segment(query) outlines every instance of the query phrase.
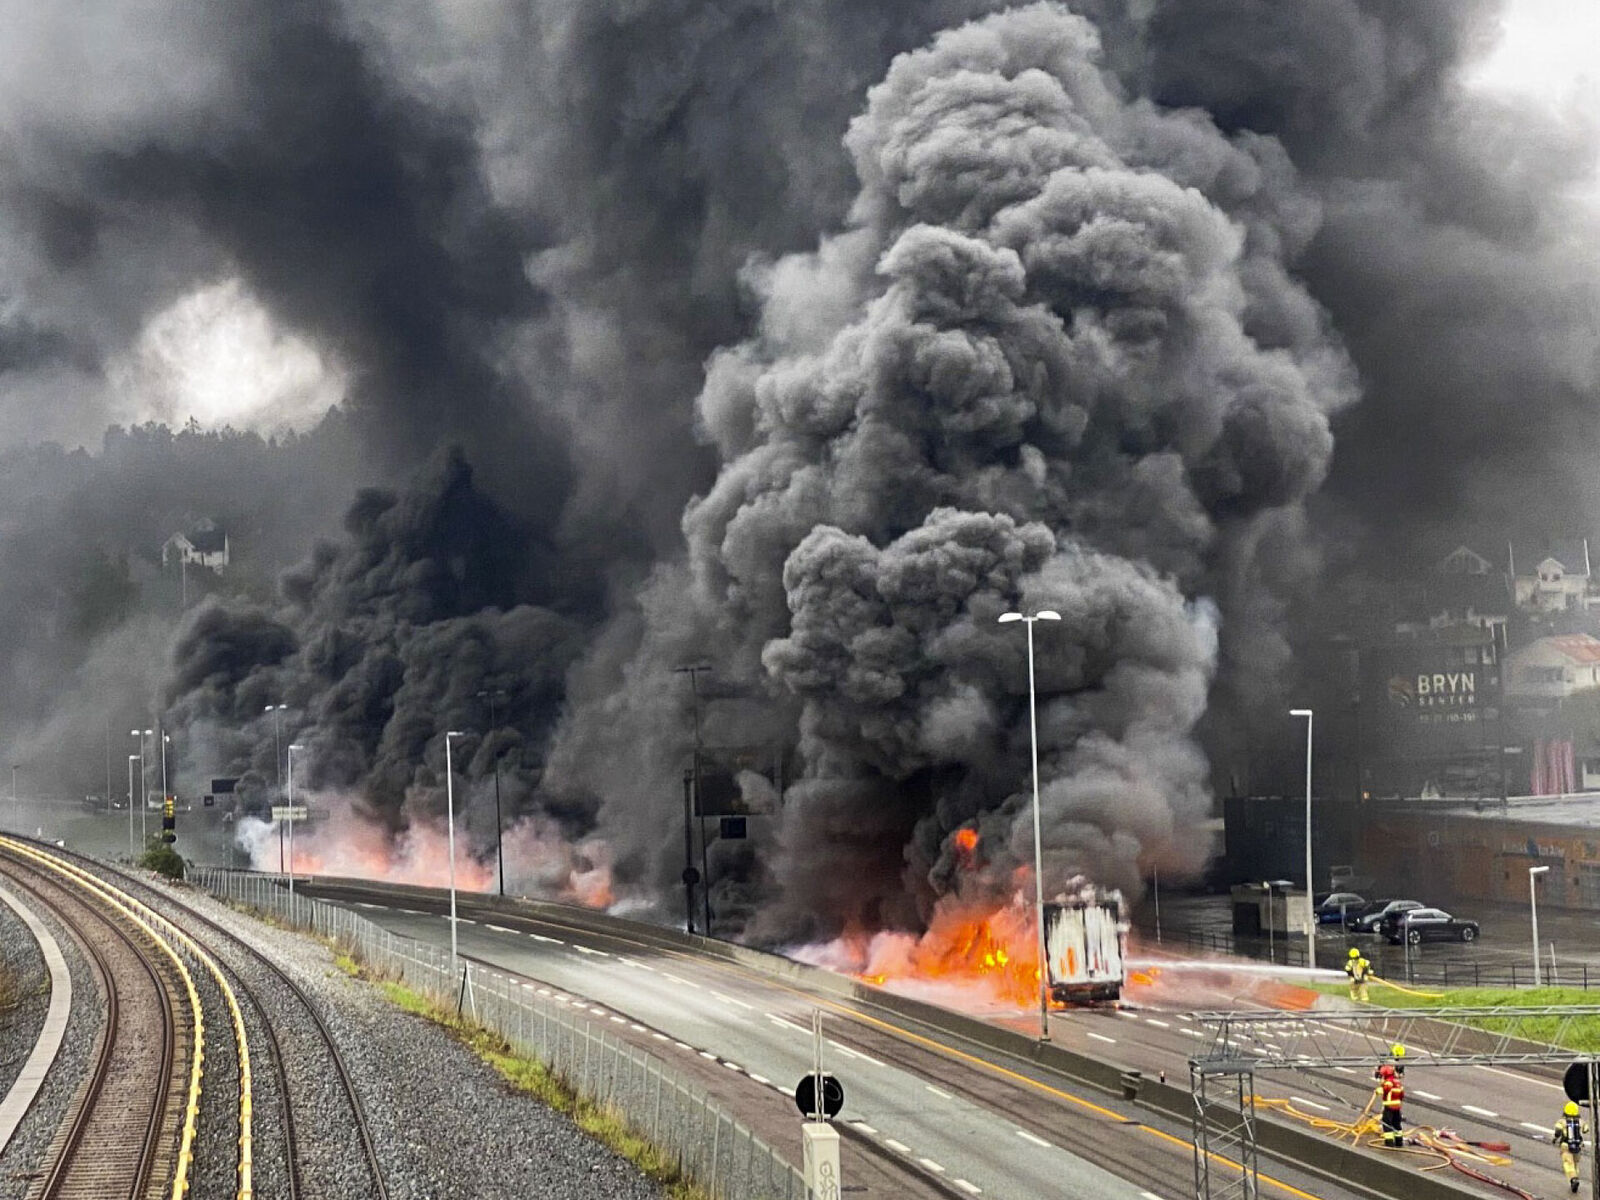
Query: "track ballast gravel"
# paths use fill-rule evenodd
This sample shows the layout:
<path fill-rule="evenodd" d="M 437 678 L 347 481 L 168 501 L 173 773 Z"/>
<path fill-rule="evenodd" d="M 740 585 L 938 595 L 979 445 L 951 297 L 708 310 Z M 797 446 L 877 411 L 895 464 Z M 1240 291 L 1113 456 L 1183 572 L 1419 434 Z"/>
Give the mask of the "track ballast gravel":
<path fill-rule="evenodd" d="M 0 1160 L 0 1200 L 24 1200 L 44 1166 L 44 1158 L 73 1099 L 86 1076 L 97 1037 L 103 1024 L 105 1007 L 93 973 L 76 942 L 52 911 L 19 882 L 9 877 L 5 882 L 24 900 L 55 937 L 72 978 L 73 998 L 65 1038 L 36 1098 Z M 7 1086 L 31 1051 L 49 1002 L 46 994 L 40 1016 L 15 1067 L 9 1071 Z M 43 973 L 43 961 L 31 934 L 9 908 L 3 909 L 11 923 L 33 948 Z"/>
<path fill-rule="evenodd" d="M 666 1193 L 625 1160 L 531 1097 L 515 1092 L 487 1065 L 435 1024 L 396 1009 L 373 984 L 351 978 L 334 964 L 331 952 L 310 938 L 286 932 L 227 908 L 202 893 L 146 878 L 145 898 L 174 920 L 182 920 L 173 897 L 203 913 L 286 970 L 318 1007 L 341 1050 L 364 1106 L 390 1197 L 402 1200 L 535 1195 L 550 1200 L 646 1200 Z M 310 1019 L 298 999 L 247 952 L 192 921 L 183 926 L 254 992 L 269 1013 L 289 1065 L 307 1196 L 369 1197 L 375 1194 L 364 1158 L 356 1142 L 351 1111 Z M 240 996 L 252 1037 L 252 1069 L 257 1082 L 256 1118 L 258 1194 L 284 1194 L 280 1112 L 271 1067 L 253 1003 Z M 224 1200 L 233 1194 L 208 1188 L 193 1191 L 194 1200 Z"/>

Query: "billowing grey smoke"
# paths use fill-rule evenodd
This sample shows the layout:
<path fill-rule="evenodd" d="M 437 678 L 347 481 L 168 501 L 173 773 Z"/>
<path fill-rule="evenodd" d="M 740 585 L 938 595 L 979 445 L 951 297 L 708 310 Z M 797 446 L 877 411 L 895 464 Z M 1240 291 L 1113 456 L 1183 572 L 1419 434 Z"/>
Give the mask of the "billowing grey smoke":
<path fill-rule="evenodd" d="M 542 758 L 537 736 L 552 726 L 564 670 L 578 650 L 575 624 L 528 599 L 541 593 L 541 581 L 526 570 L 539 559 L 529 551 L 530 534 L 483 495 L 458 450 L 439 454 L 424 479 L 405 494 L 365 491 L 348 512 L 344 539 L 320 544 L 307 562 L 284 578 L 282 601 L 270 607 L 209 602 L 193 611 L 176 637 L 165 709 L 187 737 L 181 783 L 197 791 L 208 774 L 240 774 L 245 794 L 272 796 L 278 783 L 275 756 L 288 741 L 305 744 L 300 785 L 355 796 L 366 813 L 392 832 L 418 814 L 432 815 L 441 800 L 444 730 L 457 729 L 470 734 L 456 749 L 463 771 L 480 779 L 500 760 L 505 805 L 512 814 L 533 806 Z"/>
<path fill-rule="evenodd" d="M 1316 211 L 1276 142 L 1220 134 L 1203 116 L 1128 100 L 1102 70 L 1094 28 L 1056 5 L 1040 5 L 971 24 L 897 60 L 846 138 L 862 184 L 847 230 L 751 276 L 763 297 L 761 334 L 713 359 L 699 413 L 725 464 L 716 485 L 685 514 L 689 561 L 652 590 L 631 693 L 672 694 L 671 658 L 695 653 L 778 707 L 796 708 L 805 780 L 786 804 L 761 936 L 837 931 L 843 923 L 914 920 L 913 903 L 951 882 L 942 844 L 959 824 L 978 820 L 990 835 L 990 874 L 1004 886 L 1024 844 L 1016 815 L 1026 777 L 1026 672 L 1020 631 L 995 624 L 1007 607 L 1059 607 L 1065 620 L 1038 630 L 1050 886 L 1081 870 L 1126 885 L 1157 858 L 1192 871 L 1207 853 L 1191 831 L 1207 805 L 1207 765 L 1192 740 L 1218 660 L 1217 607 L 1223 653 L 1243 662 L 1277 634 L 1256 629 L 1254 549 L 1321 482 L 1331 450 L 1328 415 L 1353 399 L 1352 373 L 1318 308 L 1287 271 L 1316 228 Z M 617 754 L 637 731 L 618 724 L 616 703 L 577 715 L 572 740 L 589 751 L 607 736 L 585 726 L 605 722 Z M 638 805 L 669 787 L 669 762 L 635 769 Z M 712 708 L 711 736 L 744 740 L 740 704 Z M 656 728 L 665 716 L 656 698 L 632 706 L 635 719 Z M 562 773 L 581 779 L 592 754 L 573 754 Z M 599 786 L 615 805 L 620 768 Z M 860 866 L 841 881 L 839 856 Z"/>

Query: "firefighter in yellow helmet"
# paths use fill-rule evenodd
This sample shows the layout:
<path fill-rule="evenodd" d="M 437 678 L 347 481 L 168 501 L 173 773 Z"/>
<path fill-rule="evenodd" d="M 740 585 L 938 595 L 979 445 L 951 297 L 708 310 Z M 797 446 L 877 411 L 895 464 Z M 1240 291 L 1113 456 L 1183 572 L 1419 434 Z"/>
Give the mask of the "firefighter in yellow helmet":
<path fill-rule="evenodd" d="M 1358 948 L 1350 948 L 1344 970 L 1349 978 L 1350 1000 L 1365 1003 L 1368 999 L 1367 990 L 1368 982 L 1372 975 L 1372 967 L 1370 961 L 1364 957 Z"/>
<path fill-rule="evenodd" d="M 1562 1164 L 1571 1192 L 1576 1193 L 1580 1187 L 1579 1171 L 1585 1136 L 1589 1131 L 1588 1123 L 1581 1119 L 1579 1105 L 1569 1100 L 1564 1107 L 1562 1116 L 1555 1124 L 1552 1142 L 1561 1147 Z"/>

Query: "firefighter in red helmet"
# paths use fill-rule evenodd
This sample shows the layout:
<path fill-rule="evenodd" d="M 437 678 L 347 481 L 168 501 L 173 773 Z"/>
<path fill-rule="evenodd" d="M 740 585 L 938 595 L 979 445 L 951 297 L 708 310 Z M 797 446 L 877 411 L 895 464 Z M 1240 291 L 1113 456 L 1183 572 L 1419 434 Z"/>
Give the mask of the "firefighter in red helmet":
<path fill-rule="evenodd" d="M 1403 1145 L 1402 1116 L 1404 1097 L 1404 1084 L 1392 1064 L 1384 1063 L 1378 1069 L 1379 1082 L 1376 1092 L 1381 1104 L 1381 1120 L 1382 1142 L 1385 1147 L 1395 1148 Z"/>

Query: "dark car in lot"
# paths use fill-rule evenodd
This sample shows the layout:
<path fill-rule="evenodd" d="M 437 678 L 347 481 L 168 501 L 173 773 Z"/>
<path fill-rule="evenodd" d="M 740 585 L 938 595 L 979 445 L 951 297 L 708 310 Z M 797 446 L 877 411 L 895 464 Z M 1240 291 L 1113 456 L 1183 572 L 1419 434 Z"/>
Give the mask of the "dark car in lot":
<path fill-rule="evenodd" d="M 1379 932 L 1392 944 L 1398 945 L 1408 941 L 1414 945 L 1427 941 L 1457 941 L 1468 943 L 1475 941 L 1479 935 L 1480 928 L 1477 922 L 1455 917 L 1441 909 L 1420 907 L 1391 914 L 1380 924 Z"/>
<path fill-rule="evenodd" d="M 1380 899 L 1373 902 L 1363 913 L 1349 921 L 1349 927 L 1356 932 L 1367 933 L 1378 933 L 1380 922 L 1393 914 L 1422 907 L 1421 902 L 1408 899 Z"/>
<path fill-rule="evenodd" d="M 1334 892 L 1329 894 L 1318 896 L 1316 911 L 1318 924 L 1339 924 L 1346 923 L 1367 909 L 1367 900 L 1355 892 Z"/>

